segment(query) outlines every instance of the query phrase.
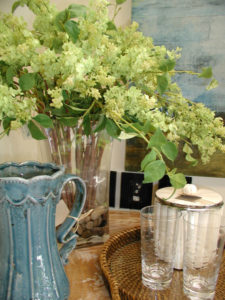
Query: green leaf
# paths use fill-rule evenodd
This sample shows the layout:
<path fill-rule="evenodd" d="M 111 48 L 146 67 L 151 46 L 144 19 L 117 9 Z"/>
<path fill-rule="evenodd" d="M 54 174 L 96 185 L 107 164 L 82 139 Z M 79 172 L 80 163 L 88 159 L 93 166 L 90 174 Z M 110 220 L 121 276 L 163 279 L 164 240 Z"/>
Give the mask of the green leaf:
<path fill-rule="evenodd" d="M 193 158 L 190 154 L 186 154 L 186 156 L 185 157 L 187 161 L 192 162 L 197 160 Z"/>
<path fill-rule="evenodd" d="M 36 91 L 38 96 L 41 100 L 45 101 L 45 96 L 43 92 L 43 88 L 44 90 L 45 88 L 46 87 L 42 77 L 39 73 L 34 73 L 35 83 L 35 84 L 37 88 L 37 90 Z"/>
<path fill-rule="evenodd" d="M 91 131 L 91 126 L 90 119 L 89 115 L 86 115 L 83 120 L 83 124 L 84 132 L 86 136 L 90 135 Z"/>
<path fill-rule="evenodd" d="M 114 22 L 110 21 L 107 23 L 107 29 L 110 30 L 117 30 L 117 28 Z"/>
<path fill-rule="evenodd" d="M 198 160 L 197 160 L 194 158 L 189 154 L 188 153 L 185 157 L 186 160 L 191 163 L 192 166 L 196 166 L 198 164 Z"/>
<path fill-rule="evenodd" d="M 143 172 L 145 168 L 150 162 L 151 164 L 151 162 L 156 160 L 156 152 L 154 150 L 150 150 L 152 151 L 148 153 L 141 162 L 141 169 Z"/>
<path fill-rule="evenodd" d="M 13 3 L 12 7 L 11 12 L 14 13 L 18 6 L 19 7 L 21 5 L 21 1 L 17 1 Z M 22 6 L 24 6 L 23 4 Z"/>
<path fill-rule="evenodd" d="M 36 122 L 37 122 L 42 126 L 45 128 L 52 128 L 54 127 L 52 119 L 47 115 L 43 114 L 39 114 L 37 115 L 33 118 Z"/>
<path fill-rule="evenodd" d="M 218 82 L 214 77 L 206 88 L 206 90 L 210 90 L 216 88 L 218 86 Z"/>
<path fill-rule="evenodd" d="M 147 95 L 152 95 L 153 93 L 151 89 L 145 85 L 141 85 L 140 88 L 143 92 L 149 94 Z"/>
<path fill-rule="evenodd" d="M 94 132 L 98 132 L 104 129 L 106 125 L 106 120 L 107 120 L 105 116 L 106 115 L 101 115 L 99 121 L 96 126 L 94 130 Z"/>
<path fill-rule="evenodd" d="M 148 145 L 148 149 L 154 147 L 155 147 L 160 150 L 162 145 L 168 142 L 167 141 L 167 140 L 164 135 L 162 131 L 158 128 L 157 128 L 155 132 L 151 138 Z"/>
<path fill-rule="evenodd" d="M 166 73 L 160 76 L 157 76 L 157 88 L 160 94 L 162 94 L 167 90 L 169 82 L 168 78 L 168 74 Z"/>
<path fill-rule="evenodd" d="M 122 131 L 124 131 L 126 133 L 133 133 L 136 131 L 132 128 L 130 128 L 132 127 L 127 124 L 121 124 Z"/>
<path fill-rule="evenodd" d="M 116 4 L 120 5 L 121 4 L 125 3 L 127 1 L 125 0 L 116 0 Z"/>
<path fill-rule="evenodd" d="M 144 179 L 143 183 L 150 183 L 155 182 L 159 180 L 165 175 L 166 167 L 164 162 L 160 160 L 158 160 L 150 163 L 145 167 L 144 174 Z"/>
<path fill-rule="evenodd" d="M 68 114 L 67 109 L 66 111 L 65 107 L 61 106 L 63 107 L 59 108 L 60 109 L 50 107 L 50 109 L 53 115 L 60 117 L 64 117 L 65 115 L 65 118 Z"/>
<path fill-rule="evenodd" d="M 197 166 L 198 165 L 198 161 L 196 160 L 192 162 L 191 165 L 193 167 Z"/>
<path fill-rule="evenodd" d="M 163 153 L 169 160 L 174 161 L 177 156 L 178 152 L 177 148 L 175 144 L 169 141 L 164 144 L 163 144 L 161 148 Z"/>
<path fill-rule="evenodd" d="M 175 188 L 177 189 L 180 188 L 184 187 L 186 183 L 186 180 L 184 174 L 180 173 L 176 173 L 178 174 L 168 174 L 170 181 L 171 185 Z"/>
<path fill-rule="evenodd" d="M 177 171 L 177 168 L 173 168 L 175 169 L 170 170 L 169 174 L 170 172 L 170 175 L 174 175 Z"/>
<path fill-rule="evenodd" d="M 186 143 L 185 143 L 183 148 L 183 152 L 190 154 L 194 152 L 193 151 L 190 146 Z"/>
<path fill-rule="evenodd" d="M 124 124 L 121 124 L 121 128 L 122 128 L 124 132 L 129 133 L 136 133 L 135 129 L 133 128 L 131 128 L 134 127 L 140 131 L 143 131 L 143 125 L 142 125 L 138 122 L 134 123 Z M 132 127 L 131 127 L 130 125 L 132 125 Z"/>
<path fill-rule="evenodd" d="M 26 91 L 32 89 L 35 85 L 35 77 L 33 73 L 26 73 L 22 75 L 19 79 L 19 85 L 22 91 Z"/>
<path fill-rule="evenodd" d="M 42 132 L 38 126 L 37 126 L 33 120 L 31 120 L 30 122 L 29 120 L 28 127 L 32 137 L 35 139 L 40 140 L 46 139 L 46 137 Z"/>
<path fill-rule="evenodd" d="M 69 99 L 69 96 L 66 90 L 62 90 L 62 94 L 64 101 L 65 101 Z"/>
<path fill-rule="evenodd" d="M 4 75 L 2 74 L 6 75 L 4 74 L 6 73 L 9 66 L 4 62 L 5 61 L 0 60 L 0 74 Z"/>
<path fill-rule="evenodd" d="M 6 78 L 7 84 L 12 85 L 13 83 L 13 78 L 16 74 L 16 70 L 15 66 L 11 66 L 7 69 L 6 74 Z"/>
<path fill-rule="evenodd" d="M 65 31 L 64 24 L 68 19 L 69 21 L 70 15 L 70 13 L 68 9 L 66 9 L 62 11 L 57 14 L 55 18 L 55 23 L 57 27 L 60 31 Z"/>
<path fill-rule="evenodd" d="M 109 135 L 114 138 L 118 138 L 118 137 L 120 134 L 120 130 L 113 120 L 111 119 L 107 119 L 106 124 L 106 130 Z"/>
<path fill-rule="evenodd" d="M 120 136 L 119 134 L 118 139 L 123 140 L 130 139 L 134 137 L 138 136 L 138 134 L 133 132 L 127 133 L 123 131 L 121 131 Z"/>
<path fill-rule="evenodd" d="M 175 60 L 169 59 L 164 60 L 160 65 L 159 68 L 161 71 L 166 72 L 170 71 L 174 69 L 176 63 Z"/>
<path fill-rule="evenodd" d="M 142 130 L 143 130 L 145 134 L 146 132 L 146 134 L 150 132 L 153 133 L 151 132 L 155 132 L 156 128 L 153 126 L 149 120 L 147 120 L 144 125 Z"/>
<path fill-rule="evenodd" d="M 210 67 L 206 67 L 208 68 L 204 68 L 203 67 L 202 72 L 199 76 L 199 77 L 206 78 L 211 78 L 212 76 L 212 68 Z"/>
<path fill-rule="evenodd" d="M 70 5 L 69 5 L 68 9 L 70 13 L 70 18 L 83 17 L 85 17 L 86 16 L 87 8 L 85 5 L 76 4 L 72 4 Z"/>
<path fill-rule="evenodd" d="M 59 118 L 59 122 L 66 126 L 70 127 L 74 127 L 76 126 L 78 122 L 78 118 L 72 117 L 61 117 L 63 118 Z"/>
<path fill-rule="evenodd" d="M 52 43 L 52 47 L 55 51 L 56 53 L 60 53 L 62 50 L 63 43 L 62 40 L 61 40 L 58 38 L 54 38 Z"/>
<path fill-rule="evenodd" d="M 57 14 L 54 21 L 57 27 L 60 31 L 66 31 L 69 35 L 74 43 L 75 37 L 79 35 L 77 23 L 72 20 L 69 19 L 74 18 L 81 16 L 85 17 L 87 9 L 84 5 L 72 4 L 68 7 L 69 8 L 62 11 Z M 76 26 L 74 24 L 75 22 Z"/>
<path fill-rule="evenodd" d="M 69 20 L 64 24 L 65 30 L 73 42 L 73 43 L 77 43 L 76 42 L 78 39 L 80 31 L 76 21 L 71 20 Z"/>
<path fill-rule="evenodd" d="M 7 117 L 3 119 L 2 125 L 5 131 L 6 130 L 10 128 L 11 121 L 15 120 L 15 118 L 13 118 Z"/>

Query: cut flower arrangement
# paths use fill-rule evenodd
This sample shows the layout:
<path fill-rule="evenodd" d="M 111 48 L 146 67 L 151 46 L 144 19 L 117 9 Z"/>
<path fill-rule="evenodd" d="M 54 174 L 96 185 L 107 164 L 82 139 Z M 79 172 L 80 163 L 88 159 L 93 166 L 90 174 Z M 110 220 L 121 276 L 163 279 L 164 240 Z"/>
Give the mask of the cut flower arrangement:
<path fill-rule="evenodd" d="M 173 187 L 179 188 L 185 185 L 185 176 L 167 165 L 166 160 L 174 161 L 178 152 L 177 148 L 180 141 L 184 143 L 183 151 L 186 155 L 186 160 L 195 165 L 198 161 L 193 155 L 193 147 L 197 147 L 203 162 L 207 162 L 216 150 L 225 152 L 224 141 L 225 131 L 222 118 L 216 118 L 213 112 L 200 103 L 195 103 L 183 97 L 181 90 L 172 77 L 178 72 L 186 72 L 200 81 L 209 80 L 208 89 L 215 87 L 217 82 L 212 77 L 211 68 L 206 68 L 198 72 L 175 70 L 176 61 L 180 56 L 180 49 L 169 51 L 163 46 L 155 46 L 151 38 L 143 36 L 138 30 L 138 24 L 134 23 L 124 29 L 115 27 L 114 20 L 124 0 L 116 0 L 114 17 L 109 20 L 108 13 L 109 2 L 105 0 L 91 0 L 88 6 L 72 4 L 66 9 L 60 12 L 47 0 L 20 0 L 13 3 L 12 12 L 19 6 L 26 6 L 34 13 L 35 17 L 32 30 L 28 29 L 24 20 L 11 14 L 0 14 L 0 118 L 2 128 L 1 137 L 27 124 L 33 139 L 46 139 L 44 128 L 52 128 L 56 122 L 62 126 L 76 127 L 79 123 L 87 136 L 105 129 L 112 138 L 121 139 L 139 137 L 146 141 L 146 155 L 139 168 L 144 172 L 144 182 L 155 182 L 167 174 Z"/>

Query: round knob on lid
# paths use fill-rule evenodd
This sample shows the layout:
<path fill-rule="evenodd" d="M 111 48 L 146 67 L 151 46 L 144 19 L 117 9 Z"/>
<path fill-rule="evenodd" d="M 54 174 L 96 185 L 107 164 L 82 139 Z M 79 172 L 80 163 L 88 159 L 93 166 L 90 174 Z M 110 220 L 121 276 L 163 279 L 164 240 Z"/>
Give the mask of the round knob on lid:
<path fill-rule="evenodd" d="M 197 185 L 191 184 L 186 184 L 183 189 L 183 194 L 186 195 L 190 195 L 188 196 L 195 195 L 196 195 L 198 190 L 196 186 Z"/>

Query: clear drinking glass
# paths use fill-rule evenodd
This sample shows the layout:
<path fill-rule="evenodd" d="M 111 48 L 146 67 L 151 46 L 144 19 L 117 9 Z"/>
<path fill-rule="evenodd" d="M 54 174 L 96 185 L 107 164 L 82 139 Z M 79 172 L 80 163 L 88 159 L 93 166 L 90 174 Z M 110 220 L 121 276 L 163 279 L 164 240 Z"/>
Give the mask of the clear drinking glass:
<path fill-rule="evenodd" d="M 184 217 L 184 252 L 183 275 L 183 283 L 184 293 L 191 299 L 201 299 L 208 300 L 214 298 L 216 284 L 221 263 L 225 240 L 225 226 L 222 225 L 221 210 L 209 209 L 204 210 L 188 210 Z"/>
<path fill-rule="evenodd" d="M 175 254 L 175 248 L 177 232 L 177 221 L 181 214 L 178 209 L 162 205 L 158 204 L 153 206 L 148 206 L 141 209 L 141 246 L 142 268 L 142 281 L 145 286 L 155 290 L 161 290 L 165 289 L 169 286 L 172 279 Z"/>

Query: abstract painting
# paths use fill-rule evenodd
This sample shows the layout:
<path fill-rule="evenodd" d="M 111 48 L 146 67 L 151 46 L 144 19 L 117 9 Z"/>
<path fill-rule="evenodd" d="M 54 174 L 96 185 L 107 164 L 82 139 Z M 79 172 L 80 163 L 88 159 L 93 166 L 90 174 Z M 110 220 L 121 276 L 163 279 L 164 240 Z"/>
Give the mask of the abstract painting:
<path fill-rule="evenodd" d="M 214 77 L 219 81 L 219 86 L 215 89 L 206 92 L 207 82 L 196 80 L 187 74 L 180 74 L 175 78 L 182 90 L 184 96 L 194 101 L 203 103 L 221 117 L 225 120 L 225 0 L 133 0 L 132 7 L 132 20 L 139 23 L 139 29 L 144 35 L 152 37 L 155 45 L 164 45 L 170 50 L 175 49 L 178 47 L 182 48 L 181 57 L 178 61 L 176 66 L 176 70 L 190 70 L 194 72 L 201 72 L 202 68 L 212 66 Z M 198 167 L 193 168 L 185 164 L 182 156 L 179 157 L 175 164 L 187 175 L 225 177 L 225 155 L 221 153 L 216 153 L 212 158 L 209 164 L 205 165 L 198 164 Z M 139 141 L 127 141 L 125 170 L 138 171 L 139 162 L 145 154 Z M 135 161 L 135 150 L 140 157 Z"/>

